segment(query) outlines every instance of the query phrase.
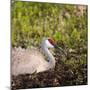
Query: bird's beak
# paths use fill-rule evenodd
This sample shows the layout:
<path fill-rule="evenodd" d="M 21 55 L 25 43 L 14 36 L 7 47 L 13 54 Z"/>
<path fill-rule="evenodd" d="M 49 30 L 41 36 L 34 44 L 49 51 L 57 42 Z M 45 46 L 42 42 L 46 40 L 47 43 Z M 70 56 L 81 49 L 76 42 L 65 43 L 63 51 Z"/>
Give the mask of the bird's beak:
<path fill-rule="evenodd" d="M 57 51 L 62 51 L 65 56 L 67 56 L 67 55 L 63 49 L 57 45 L 54 45 L 55 48 L 59 50 Z"/>

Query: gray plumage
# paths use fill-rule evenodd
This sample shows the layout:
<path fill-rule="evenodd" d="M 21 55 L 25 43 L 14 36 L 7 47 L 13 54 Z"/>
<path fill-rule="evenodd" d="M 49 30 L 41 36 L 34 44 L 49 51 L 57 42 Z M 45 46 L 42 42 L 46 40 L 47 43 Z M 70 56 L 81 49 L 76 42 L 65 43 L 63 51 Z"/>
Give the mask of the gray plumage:
<path fill-rule="evenodd" d="M 50 47 L 50 43 L 45 39 L 44 40 L 42 43 L 41 48 L 48 59 L 48 60 L 49 61 L 45 60 L 45 57 L 42 52 L 39 52 L 41 51 L 35 48 L 27 49 L 22 49 L 21 47 L 17 48 L 13 48 L 12 50 L 12 54 L 11 69 L 12 75 L 15 75 L 16 76 L 20 74 L 24 74 L 28 73 L 26 74 L 31 74 L 35 72 L 38 72 L 36 73 L 48 70 L 51 68 L 54 68 L 55 66 L 55 60 L 53 56 L 48 49 L 49 48 L 54 46 L 51 45 Z"/>

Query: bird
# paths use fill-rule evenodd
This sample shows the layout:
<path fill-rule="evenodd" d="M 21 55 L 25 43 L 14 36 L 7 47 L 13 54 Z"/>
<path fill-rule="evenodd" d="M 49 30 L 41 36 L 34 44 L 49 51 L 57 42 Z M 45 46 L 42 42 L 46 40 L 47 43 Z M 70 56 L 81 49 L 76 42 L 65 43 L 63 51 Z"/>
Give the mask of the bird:
<path fill-rule="evenodd" d="M 11 55 L 12 55 L 11 58 L 11 71 L 12 75 L 17 76 L 17 75 L 26 74 L 32 74 L 36 72 L 37 73 L 42 72 L 55 68 L 55 62 L 56 64 L 55 59 L 55 58 L 51 52 L 50 53 L 50 48 L 53 49 L 51 48 L 55 48 L 59 50 L 63 51 L 62 48 L 58 47 L 55 42 L 52 38 L 43 38 L 41 43 L 41 47 L 40 50 L 36 48 L 25 49 L 20 47 L 18 47 L 12 48 Z"/>

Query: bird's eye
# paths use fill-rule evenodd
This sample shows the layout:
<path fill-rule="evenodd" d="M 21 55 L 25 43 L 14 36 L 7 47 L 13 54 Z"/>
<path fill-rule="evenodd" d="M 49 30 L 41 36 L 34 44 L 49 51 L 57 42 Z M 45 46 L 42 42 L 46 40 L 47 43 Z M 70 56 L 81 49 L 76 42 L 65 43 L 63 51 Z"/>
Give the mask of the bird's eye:
<path fill-rule="evenodd" d="M 51 43 L 49 44 L 55 45 L 55 44 L 54 40 L 50 39 L 47 40 Z"/>

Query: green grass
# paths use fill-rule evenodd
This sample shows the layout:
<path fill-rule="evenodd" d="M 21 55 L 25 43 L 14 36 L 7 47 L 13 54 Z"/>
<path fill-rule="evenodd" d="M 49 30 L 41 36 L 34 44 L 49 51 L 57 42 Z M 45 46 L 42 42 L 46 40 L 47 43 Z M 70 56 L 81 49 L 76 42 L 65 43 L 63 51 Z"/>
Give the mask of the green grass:
<path fill-rule="evenodd" d="M 73 58 L 71 57 L 66 61 L 64 63 L 71 67 L 71 71 L 77 76 L 72 82 L 69 83 L 81 84 L 85 84 L 87 82 L 82 80 L 84 80 L 84 77 L 82 73 L 85 72 L 85 81 L 87 76 L 87 75 L 86 71 L 83 70 L 88 68 L 83 66 L 87 65 L 87 40 L 88 42 L 87 35 L 88 30 L 87 23 L 87 6 L 83 5 L 83 6 L 78 5 L 60 4 L 41 3 L 33 2 L 26 2 L 14 1 L 14 3 L 12 3 L 11 15 L 12 33 L 12 47 L 16 47 L 20 46 L 25 48 L 29 48 L 33 46 L 39 46 L 43 37 L 53 37 L 56 41 L 57 43 L 61 42 L 66 46 L 67 46 L 69 51 L 72 50 L 76 52 L 75 57 Z M 61 44 L 57 44 L 60 46 L 61 46 Z"/>

